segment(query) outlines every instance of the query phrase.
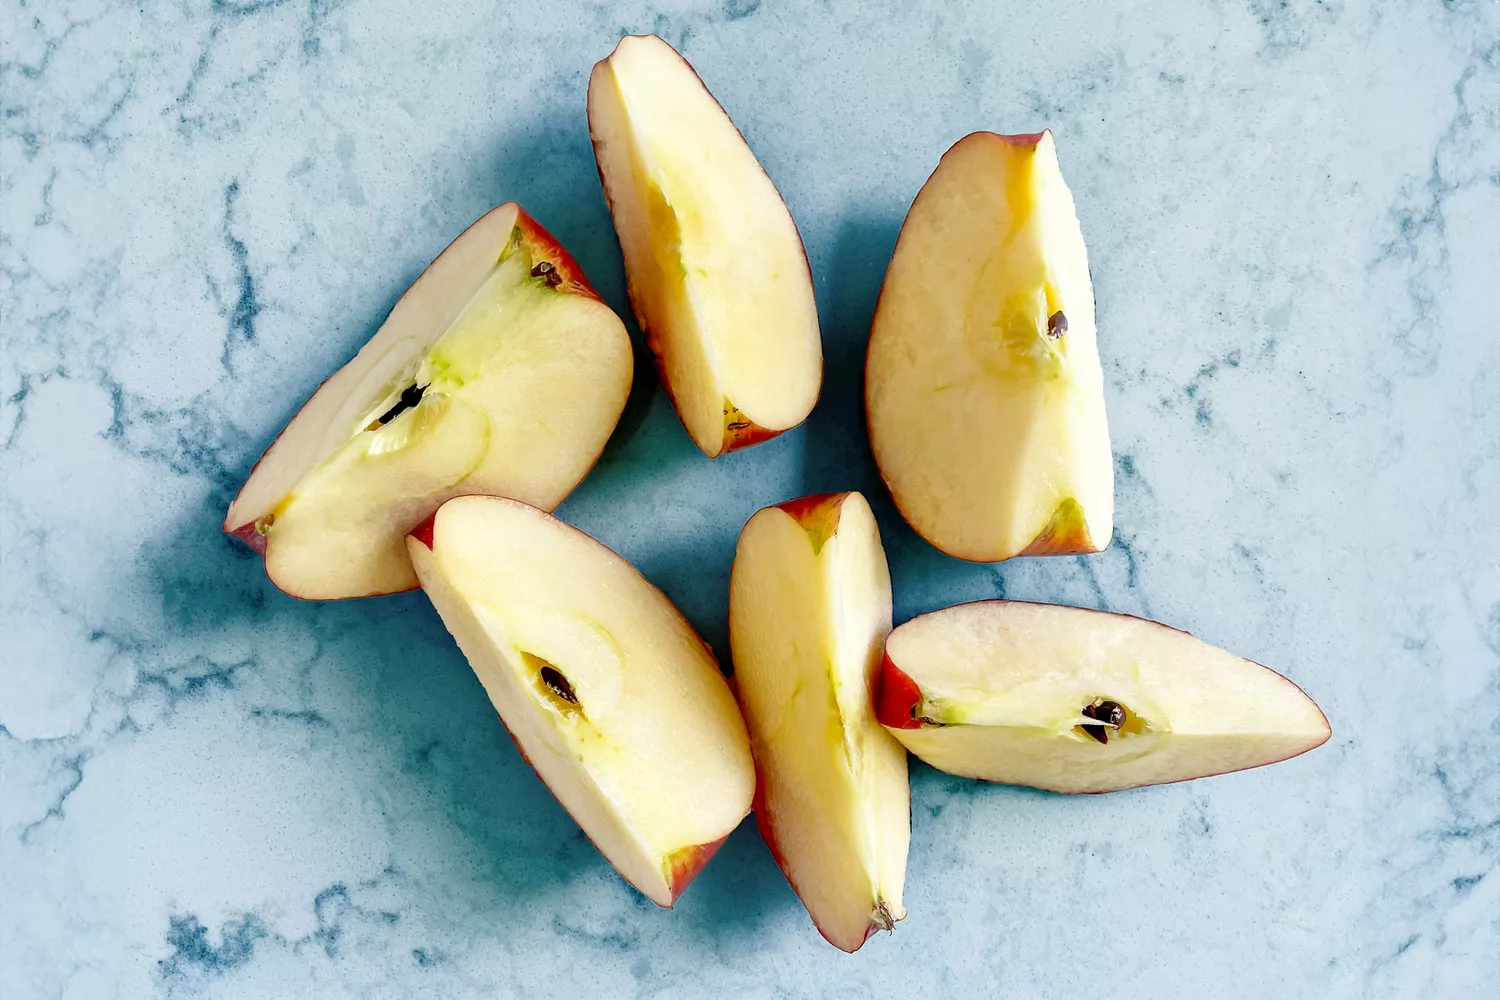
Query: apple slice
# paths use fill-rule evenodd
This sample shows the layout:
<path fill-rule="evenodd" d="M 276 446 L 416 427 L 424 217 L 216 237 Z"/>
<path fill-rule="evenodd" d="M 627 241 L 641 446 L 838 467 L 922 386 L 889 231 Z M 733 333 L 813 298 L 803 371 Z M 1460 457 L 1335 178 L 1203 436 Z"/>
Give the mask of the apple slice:
<path fill-rule="evenodd" d="M 809 267 L 799 233 L 777 190 L 734 125 L 687 62 L 667 43 L 653 35 L 623 37 L 610 57 L 595 65 L 588 90 L 588 116 L 599 172 L 623 252 L 630 301 L 656 360 L 659 376 L 691 438 L 708 457 L 764 441 L 804 421 L 819 395 L 822 365 L 819 330 Z"/>
<path fill-rule="evenodd" d="M 1013 556 L 1082 553 L 1104 549 L 1113 531 L 1113 473 L 1095 331 L 1094 303 L 1086 252 L 1072 197 L 1061 176 L 1050 132 L 1031 135 L 970 134 L 952 147 L 917 196 L 903 224 L 874 317 L 866 364 L 866 411 L 875 461 L 904 517 L 918 533 L 944 552 L 968 560 L 999 561 Z"/>
<path fill-rule="evenodd" d="M 351 361 L 322 384 L 263 455 L 228 511 L 224 528 L 263 555 L 270 580 L 288 594 L 309 599 L 334 599 L 409 590 L 417 585 L 403 539 L 408 531 L 450 497 L 468 493 L 501 493 L 549 510 L 561 502 L 592 466 L 621 415 L 632 378 L 631 347 L 621 320 L 597 296 L 571 256 L 516 203 L 506 203 L 483 216 L 438 256 L 396 303 L 382 327 Z"/>
<path fill-rule="evenodd" d="M 1323 744 L 1331 734 L 1325 715 L 1296 685 L 1274 671 L 1204 643 L 1184 632 L 1131 616 L 1061 606 L 983 600 L 921 615 L 894 630 L 887 641 L 877 705 L 878 716 L 910 751 L 934 767 L 953 774 L 1068 793 L 1096 793 L 1225 773 L 1284 760 Z"/>
<path fill-rule="evenodd" d="M 468 496 L 448 501 L 406 540 L 412 563 L 427 594 L 464 652 L 524 757 L 619 873 L 658 905 L 669 907 L 750 809 L 755 778 L 744 722 L 710 651 L 668 599 L 620 556 L 585 534 L 530 506 L 503 498 Z"/>
<path fill-rule="evenodd" d="M 890 930 L 904 915 L 902 892 L 910 834 L 910 800 L 905 750 L 876 722 L 872 697 L 884 641 L 891 628 L 891 583 L 877 525 L 867 501 L 858 492 L 803 498 L 758 511 L 740 534 L 731 576 L 729 621 L 737 693 L 748 726 L 758 774 L 755 813 L 764 838 L 824 938 L 847 952 L 857 951 L 875 930 Z"/>

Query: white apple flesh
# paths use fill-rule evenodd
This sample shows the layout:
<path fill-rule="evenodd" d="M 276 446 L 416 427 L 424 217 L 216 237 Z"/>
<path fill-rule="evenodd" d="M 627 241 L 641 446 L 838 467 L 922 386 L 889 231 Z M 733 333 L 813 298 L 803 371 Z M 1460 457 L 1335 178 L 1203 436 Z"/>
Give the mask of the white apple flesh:
<path fill-rule="evenodd" d="M 1067 793 L 1097 793 L 1226 773 L 1284 760 L 1323 744 L 1331 733 L 1325 716 L 1299 687 L 1278 673 L 1158 623 L 1129 616 L 1061 606 L 983 600 L 921 615 L 894 630 L 887 641 L 877 705 L 878 717 L 911 752 L 934 767 L 952 774 Z"/>
<path fill-rule="evenodd" d="M 905 750 L 875 719 L 872 697 L 885 638 L 891 628 L 891 584 L 874 514 L 860 493 L 808 497 L 763 509 L 750 518 L 739 538 L 730 584 L 730 627 L 736 690 L 748 727 L 758 775 L 755 814 L 769 847 L 826 940 L 847 952 L 857 951 L 875 930 L 890 930 L 904 915 L 902 893 L 910 834 L 909 793 Z"/>
<path fill-rule="evenodd" d="M 710 457 L 768 439 L 804 421 L 818 398 L 822 367 L 821 344 L 810 272 L 800 235 L 779 193 L 727 115 L 691 67 L 673 48 L 656 36 L 627 36 L 592 72 L 588 94 L 588 116 L 599 172 L 623 252 L 630 302 L 657 360 L 658 374 L 692 440 Z"/>
<path fill-rule="evenodd" d="M 1093 294 L 1084 242 L 1071 195 L 1062 177 L 1050 132 L 1010 137 L 981 132 L 968 135 L 948 151 L 913 203 L 901 230 L 873 321 L 866 365 L 866 407 L 871 444 L 879 468 L 902 515 L 922 537 L 952 556 L 996 562 L 1014 556 L 1092 552 L 1106 547 L 1113 529 L 1113 472 L 1096 338 Z"/>
<path fill-rule="evenodd" d="M 451 496 L 474 493 L 512 496 L 549 511 L 562 501 L 593 465 L 623 411 L 633 372 L 629 338 L 619 318 L 598 298 L 569 254 L 513 202 L 488 212 L 448 247 L 402 296 L 372 340 L 310 398 L 260 460 L 230 508 L 223 527 L 262 553 L 270 579 L 283 591 L 308 599 L 332 599 L 402 591 L 417 585 L 404 545 L 404 534 Z"/>
<path fill-rule="evenodd" d="M 609 548 L 549 515 L 511 499 L 469 496 L 448 501 L 406 541 L 423 588 L 467 657 L 524 757 L 619 873 L 654 902 L 669 907 L 750 809 L 755 778 L 745 727 L 729 686 L 705 645 L 664 594 Z"/>

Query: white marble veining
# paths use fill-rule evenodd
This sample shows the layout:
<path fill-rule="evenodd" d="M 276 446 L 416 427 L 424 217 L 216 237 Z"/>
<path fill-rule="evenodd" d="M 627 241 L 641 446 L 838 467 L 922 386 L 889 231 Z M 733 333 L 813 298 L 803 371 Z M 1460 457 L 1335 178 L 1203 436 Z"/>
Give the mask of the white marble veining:
<path fill-rule="evenodd" d="M 1500 996 L 1500 527 L 1500 4 L 1485 0 L 1099 0 L 944 4 L 753 1 L 595 4 L 288 0 L 113 3 L 2 0 L 0 18 L 0 997 L 945 996 Z M 224 507 L 261 449 L 317 382 L 351 355 L 422 266 L 471 219 L 515 197 L 570 247 L 611 304 L 624 311 L 619 255 L 594 172 L 583 109 L 587 72 L 623 31 L 658 31 L 693 60 L 776 179 L 804 233 L 817 283 L 828 364 L 823 402 L 803 429 L 715 463 L 701 458 L 646 375 L 603 461 L 560 513 L 637 561 L 723 653 L 729 563 L 739 526 L 758 505 L 817 490 L 863 488 L 881 514 L 901 618 L 958 600 L 1002 594 L 1148 614 L 1285 671 L 1322 704 L 1335 730 L 1329 745 L 1289 764 L 1188 784 L 1079 800 L 973 784 L 915 766 L 907 921 L 848 958 L 822 942 L 748 823 L 669 913 L 621 883 L 517 757 L 470 671 L 421 594 L 314 606 L 276 593 L 253 558 L 218 533 Z M 900 524 L 871 467 L 859 412 L 859 366 L 875 296 L 905 208 L 946 147 L 969 130 L 1027 131 L 1052 127 L 1091 249 L 1118 482 L 1118 535 L 1103 555 L 976 567 L 940 556 Z"/>

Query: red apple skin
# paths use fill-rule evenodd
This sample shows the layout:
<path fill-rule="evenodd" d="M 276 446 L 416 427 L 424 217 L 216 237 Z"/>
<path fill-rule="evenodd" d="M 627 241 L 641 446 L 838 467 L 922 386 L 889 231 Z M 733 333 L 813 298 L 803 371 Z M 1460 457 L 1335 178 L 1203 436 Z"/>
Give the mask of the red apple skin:
<path fill-rule="evenodd" d="M 257 554 L 264 558 L 267 546 L 266 537 L 258 531 L 254 522 L 250 522 L 232 530 L 225 527 L 225 533 L 239 540 Z"/>
<path fill-rule="evenodd" d="M 434 534 L 437 512 L 436 510 L 410 531 L 408 536 L 419 542 L 432 551 L 434 547 Z"/>
<path fill-rule="evenodd" d="M 668 883 L 671 888 L 671 900 L 674 905 L 687 887 L 696 877 L 729 837 L 727 835 L 714 842 L 679 849 L 668 857 Z"/>
<path fill-rule="evenodd" d="M 787 501 L 773 505 L 792 517 L 807 534 L 813 546 L 814 554 L 819 553 L 824 543 L 835 534 L 840 522 L 843 502 L 851 494 L 845 492 L 834 494 L 820 494 Z"/>
<path fill-rule="evenodd" d="M 720 451 L 716 457 L 772 439 L 792 428 L 773 430 L 762 427 L 740 415 L 738 421 L 727 417 Z M 647 347 L 652 356 L 659 383 L 675 411 L 679 412 L 675 396 L 667 379 L 660 339 L 645 323 L 636 290 L 627 271 L 627 297 L 647 342 Z M 616 218 L 614 200 L 604 176 L 598 151 L 599 141 L 593 128 L 594 110 L 591 100 L 586 111 L 590 127 L 591 144 L 595 151 L 596 169 L 612 220 Z M 744 142 L 743 135 L 692 65 L 672 46 L 674 52 L 728 119 Z M 813 279 L 800 228 L 792 218 L 810 285 Z M 784 204 L 785 200 L 757 157 L 757 164 Z"/>
<path fill-rule="evenodd" d="M 910 718 L 911 705 L 919 703 L 921 696 L 920 687 L 886 655 L 882 661 L 880 691 L 877 702 L 877 719 L 888 728 L 906 729 L 920 728 L 921 723 Z M 1163 785 L 1234 773 L 1283 762 L 1320 747 L 1331 738 L 1331 727 L 1321 707 L 1308 698 L 1323 720 L 1325 733 L 1317 742 L 1282 757 L 1239 768 L 1157 783 Z M 1097 614 L 1106 614 L 1148 622 L 1153 625 L 1191 636 L 1189 632 L 1152 620 L 1110 611 L 1093 611 Z M 1252 660 L 1256 664 L 1306 695 L 1305 691 L 1288 678 L 1271 668 Z M 962 602 L 958 607 L 965 604 L 1008 603 L 1039 603 L 1035 602 L 1011 602 L 995 600 L 988 601 Z M 1065 795 L 1098 795 L 1110 792 L 1056 792 Z M 885 700 L 888 682 L 892 690 L 889 703 Z M 905 702 L 908 697 L 915 698 L 909 703 Z"/>
<path fill-rule="evenodd" d="M 914 711 L 922 700 L 922 693 L 917 683 L 891 660 L 889 654 L 884 654 L 879 671 L 878 685 L 875 703 L 875 713 L 878 722 L 888 728 L 901 729 L 915 729 L 921 727 L 921 723 L 914 715 Z"/>
<path fill-rule="evenodd" d="M 783 431 L 770 430 L 754 423 L 742 416 L 737 420 L 727 420 L 720 455 L 752 446 L 779 436 Z"/>
<path fill-rule="evenodd" d="M 1035 147 L 1050 130 L 1044 129 L 1036 133 L 1005 135 L 991 133 L 1000 141 L 1008 145 L 1019 147 Z"/>
<path fill-rule="evenodd" d="M 516 218 L 512 228 L 520 230 L 520 239 L 534 261 L 544 259 L 552 262 L 561 279 L 556 288 L 560 294 L 575 294 L 602 301 L 573 256 L 539 223 L 517 203 L 509 202 L 497 207 L 515 206 Z M 241 541 L 264 559 L 268 543 L 266 537 L 256 530 L 254 521 L 233 527 L 226 518 L 222 531 Z M 285 427 L 263 452 L 246 478 L 250 478 L 284 432 Z M 423 271 L 424 276 L 443 257 L 441 252 Z M 602 448 L 590 463 L 590 469 L 602 452 Z M 431 549 L 430 534 L 423 541 Z M 448 247 L 463 239 L 462 233 Z M 418 589 L 415 585 L 406 591 Z"/>
<path fill-rule="evenodd" d="M 584 295 L 597 301 L 602 301 L 573 256 L 559 243 L 553 235 L 517 204 L 516 228 L 520 230 L 521 241 L 526 248 L 532 260 L 539 263 L 544 260 L 552 262 L 561 280 L 556 288 L 560 293 Z"/>
<path fill-rule="evenodd" d="M 1092 541 L 1085 526 L 1057 537 L 1051 534 L 1051 525 L 1017 556 L 1065 555 L 1084 554 L 1102 551 Z M 924 535 L 907 514 L 901 497 L 895 490 L 877 461 L 881 478 L 902 516 L 917 534 L 935 548 L 955 558 L 973 562 L 985 562 L 963 553 L 944 548 L 933 539 Z M 1051 130 L 1044 129 L 1035 133 L 1004 135 L 986 132 L 973 133 L 990 137 L 994 141 L 1017 147 L 1033 147 Z M 921 197 L 920 191 L 903 221 L 902 230 Z M 864 399 L 867 433 L 869 428 L 868 394 Z M 879 298 L 884 296 L 885 286 L 883 282 L 880 295 L 877 299 L 875 314 L 879 314 Z M 866 378 L 868 381 L 868 356 L 867 352 Z"/>
<path fill-rule="evenodd" d="M 1079 523 L 1060 530 L 1050 523 L 1018 556 L 1038 556 L 1086 554 L 1101 551 L 1100 547 L 1094 544 L 1088 531 L 1086 523 Z"/>
<path fill-rule="evenodd" d="M 836 530 L 842 502 L 850 493 L 846 492 L 817 494 L 785 501 L 774 505 L 791 516 L 801 525 L 809 530 L 814 530 L 810 525 L 820 515 L 831 516 L 831 522 L 825 526 L 829 534 Z"/>

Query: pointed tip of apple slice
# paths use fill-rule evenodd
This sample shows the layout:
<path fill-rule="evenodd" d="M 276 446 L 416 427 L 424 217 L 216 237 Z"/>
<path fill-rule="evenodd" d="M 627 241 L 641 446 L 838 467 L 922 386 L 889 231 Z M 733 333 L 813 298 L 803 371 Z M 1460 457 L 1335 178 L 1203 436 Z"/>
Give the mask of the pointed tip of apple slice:
<path fill-rule="evenodd" d="M 1059 502 L 1052 517 L 1046 526 L 1026 548 L 1019 552 L 1019 556 L 1076 555 L 1102 551 L 1104 546 L 1094 543 L 1084 510 L 1076 499 L 1069 497 Z"/>
<path fill-rule="evenodd" d="M 1008 145 L 1021 147 L 1036 146 L 1050 133 L 1050 129 L 1045 128 L 1035 133 L 1005 134 L 991 133 L 1002 142 Z"/>
<path fill-rule="evenodd" d="M 711 843 L 682 848 L 672 853 L 666 860 L 667 881 L 670 900 L 667 904 L 667 908 L 671 908 L 689 885 L 728 838 L 728 834 Z"/>
<path fill-rule="evenodd" d="M 726 419 L 724 432 L 719 452 L 714 457 L 753 446 L 779 436 L 785 430 L 775 430 L 763 427 L 740 414 Z"/>
<path fill-rule="evenodd" d="M 557 291 L 585 296 L 603 302 L 601 298 L 573 256 L 558 240 L 554 235 L 517 203 L 509 202 L 515 207 L 516 216 L 514 224 L 533 261 L 553 264 L 556 284 L 551 276 L 547 282 Z"/>
<path fill-rule="evenodd" d="M 864 930 L 863 936 L 855 940 L 840 941 L 826 930 L 814 918 L 814 924 L 825 941 L 847 954 L 857 953 L 872 938 L 879 932 L 892 933 L 898 922 L 905 919 L 906 913 L 904 909 L 892 910 L 884 899 L 880 898 L 876 902 L 871 912 L 869 922 Z"/>
<path fill-rule="evenodd" d="M 267 537 L 259 531 L 254 521 L 247 523 L 236 528 L 230 528 L 227 520 L 223 529 L 225 533 L 239 540 L 261 557 L 265 558 L 267 547 Z"/>
<path fill-rule="evenodd" d="M 408 533 L 409 537 L 417 541 L 432 551 L 434 547 L 434 531 L 437 512 L 435 511 Z"/>
<path fill-rule="evenodd" d="M 815 556 L 821 551 L 824 544 L 837 532 L 841 516 L 843 501 L 852 494 L 847 492 L 818 494 L 786 501 L 774 506 L 792 518 L 807 534 L 812 544 Z"/>
<path fill-rule="evenodd" d="M 812 495 L 789 500 L 774 505 L 790 515 L 800 523 L 804 523 L 811 517 L 816 515 L 823 506 L 831 504 L 836 505 L 844 497 L 848 495 L 848 491 L 837 493 L 825 493 Z"/>
<path fill-rule="evenodd" d="M 921 723 L 915 716 L 915 710 L 922 700 L 921 690 L 915 681 L 895 664 L 888 654 L 883 654 L 879 675 L 875 709 L 877 721 L 888 728 L 897 729 L 921 729 Z"/>

